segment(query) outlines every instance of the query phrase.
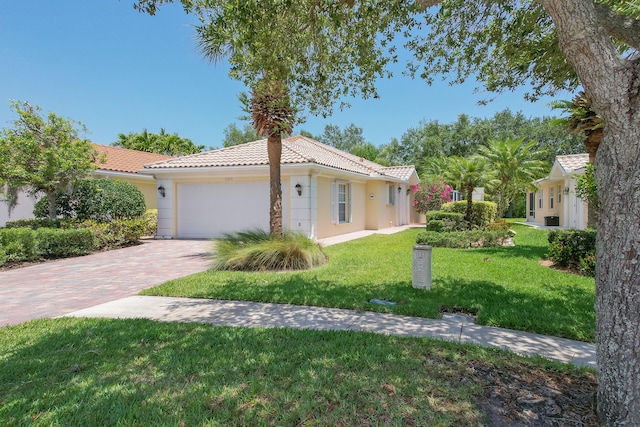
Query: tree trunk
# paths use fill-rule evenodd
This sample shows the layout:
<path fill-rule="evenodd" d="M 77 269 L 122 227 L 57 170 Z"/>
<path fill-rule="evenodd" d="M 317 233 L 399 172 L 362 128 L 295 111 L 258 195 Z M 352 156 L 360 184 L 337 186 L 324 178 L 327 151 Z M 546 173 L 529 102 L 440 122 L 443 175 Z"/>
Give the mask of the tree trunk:
<path fill-rule="evenodd" d="M 53 221 L 57 221 L 56 201 L 56 197 L 55 193 L 51 192 L 46 194 L 47 199 L 48 211 L 49 219 Z"/>
<path fill-rule="evenodd" d="M 473 207 L 472 200 L 472 196 L 474 187 L 472 186 L 468 186 L 467 189 L 467 205 L 465 218 L 468 222 L 468 228 L 470 231 L 473 227 L 472 218 L 472 211 Z"/>
<path fill-rule="evenodd" d="M 600 190 L 596 246 L 596 350 L 598 369 L 598 414 L 603 424 L 613 426 L 640 426 L 640 316 L 640 169 L 637 163 L 640 156 L 640 101 L 640 62 L 621 57 L 607 32 L 599 25 L 595 3 L 591 0 L 537 0 L 553 19 L 562 51 L 575 70 L 594 109 L 606 123 L 603 140 L 598 149 L 595 165 L 596 184 Z"/>
<path fill-rule="evenodd" d="M 599 192 L 600 208 L 598 215 L 596 250 L 597 254 L 596 275 L 596 344 L 598 368 L 598 411 L 600 418 L 608 425 L 640 426 L 640 205 L 640 169 L 636 161 L 640 156 L 640 130 L 637 126 L 639 117 L 617 126 L 606 126 L 605 139 L 598 152 L 595 171 L 598 188 L 603 189 Z"/>
<path fill-rule="evenodd" d="M 281 164 L 282 142 L 282 138 L 280 133 L 276 131 L 275 135 L 270 134 L 267 139 L 269 165 L 270 171 L 270 235 L 281 237 L 283 235 L 282 220 L 282 201 L 281 178 Z"/>

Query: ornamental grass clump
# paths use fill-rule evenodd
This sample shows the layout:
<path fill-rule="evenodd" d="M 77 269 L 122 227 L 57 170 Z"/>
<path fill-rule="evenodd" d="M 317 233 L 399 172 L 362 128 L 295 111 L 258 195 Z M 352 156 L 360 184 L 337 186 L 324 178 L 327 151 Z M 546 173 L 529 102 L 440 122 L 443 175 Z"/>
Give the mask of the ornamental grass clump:
<path fill-rule="evenodd" d="M 327 258 L 319 244 L 303 235 L 296 233 L 285 233 L 282 237 L 272 236 L 268 232 L 260 230 L 253 230 L 241 232 L 226 234 L 224 238 L 216 240 L 213 255 L 213 263 L 211 267 L 215 270 L 262 271 L 306 270 L 324 264 Z"/>

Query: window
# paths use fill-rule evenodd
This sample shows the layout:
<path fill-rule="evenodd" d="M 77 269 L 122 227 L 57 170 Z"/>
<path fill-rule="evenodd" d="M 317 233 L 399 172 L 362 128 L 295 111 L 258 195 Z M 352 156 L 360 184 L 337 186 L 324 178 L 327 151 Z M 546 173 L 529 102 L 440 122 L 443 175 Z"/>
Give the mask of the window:
<path fill-rule="evenodd" d="M 351 223 L 351 183 L 340 181 L 336 181 L 332 183 L 331 190 L 332 218 L 332 223 L 336 224 Z"/>
<path fill-rule="evenodd" d="M 562 187 L 563 186 L 559 185 L 557 191 L 557 202 L 560 203 L 562 202 Z"/>
<path fill-rule="evenodd" d="M 387 187 L 387 191 L 388 195 L 387 202 L 388 205 L 395 205 L 395 196 L 396 190 L 394 185 L 392 184 L 388 184 Z"/>
<path fill-rule="evenodd" d="M 550 194 L 549 205 L 550 209 L 553 209 L 554 207 L 554 187 L 550 187 Z"/>
<path fill-rule="evenodd" d="M 541 209 L 543 208 L 543 191 L 541 188 L 538 193 L 538 208 Z"/>

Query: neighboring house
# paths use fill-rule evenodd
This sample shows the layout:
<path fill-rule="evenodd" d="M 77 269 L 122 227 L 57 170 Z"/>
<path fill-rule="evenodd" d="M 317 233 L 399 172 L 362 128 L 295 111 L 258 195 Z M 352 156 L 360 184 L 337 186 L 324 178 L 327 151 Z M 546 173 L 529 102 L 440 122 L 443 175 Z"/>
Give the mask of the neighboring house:
<path fill-rule="evenodd" d="M 411 186 L 419 182 L 414 166 L 386 167 L 302 136 L 295 136 L 282 140 L 281 176 L 284 229 L 303 233 L 312 238 L 318 239 L 363 230 L 375 230 L 418 222 L 419 217 L 412 207 Z M 269 230 L 270 185 L 266 139 L 149 164 L 139 173 L 153 175 L 158 181 L 158 192 L 164 196 L 158 199 L 158 238 L 204 238 L 219 237 L 226 233 L 257 228 Z"/>
<path fill-rule="evenodd" d="M 151 176 L 138 173 L 147 163 L 173 159 L 173 157 L 165 155 L 96 144 L 92 144 L 98 152 L 98 159 L 97 168 L 91 175 L 96 178 L 120 179 L 132 183 L 144 194 L 146 209 L 157 209 L 157 204 L 158 194 L 155 179 Z M 100 162 L 104 159 L 104 163 Z"/>
<path fill-rule="evenodd" d="M 527 192 L 527 222 L 542 225 L 551 225 L 566 228 L 585 229 L 587 225 L 587 203 L 576 196 L 576 176 L 584 175 L 588 161 L 588 154 L 558 155 L 548 176 L 534 182 L 536 190 Z"/>
<path fill-rule="evenodd" d="M 157 186 L 153 177 L 139 174 L 138 171 L 143 168 L 146 163 L 170 159 L 174 157 L 164 155 L 96 144 L 91 144 L 98 152 L 97 169 L 90 174 L 94 178 L 120 179 L 132 183 L 143 193 L 147 209 L 157 209 Z M 33 208 L 39 197 L 32 196 L 25 192 L 20 192 L 18 196 L 18 202 L 16 206 L 10 213 L 3 195 L 0 195 L 0 227 L 4 226 L 6 222 L 21 219 L 33 218 Z"/>

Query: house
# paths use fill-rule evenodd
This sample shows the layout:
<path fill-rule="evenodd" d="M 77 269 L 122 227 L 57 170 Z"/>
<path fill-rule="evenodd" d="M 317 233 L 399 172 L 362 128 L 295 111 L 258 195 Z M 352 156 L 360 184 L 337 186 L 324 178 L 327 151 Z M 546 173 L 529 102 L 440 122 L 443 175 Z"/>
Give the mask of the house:
<path fill-rule="evenodd" d="M 142 193 L 145 200 L 146 209 L 157 209 L 157 201 L 158 197 L 157 186 L 153 177 L 151 176 L 138 173 L 147 163 L 171 159 L 174 157 L 165 155 L 96 144 L 92 144 L 98 152 L 98 158 L 97 169 L 91 173 L 94 178 L 120 179 L 129 182 L 137 187 Z M 104 163 L 100 162 L 104 159 Z"/>
<path fill-rule="evenodd" d="M 411 186 L 418 183 L 418 177 L 414 166 L 386 167 L 329 146 L 304 136 L 294 136 L 282 140 L 281 172 L 283 225 L 284 230 L 299 232 L 316 239 L 364 230 L 376 230 L 413 223 L 419 221 L 419 216 L 412 207 Z M 156 177 L 161 196 L 158 200 L 158 238 L 205 238 L 218 237 L 226 233 L 257 228 L 268 230 L 270 199 L 267 139 L 149 164 L 140 173 Z"/>
<path fill-rule="evenodd" d="M 576 177 L 585 173 L 587 164 L 589 160 L 588 154 L 577 154 L 557 156 L 548 176 L 534 182 L 536 190 L 527 192 L 527 222 L 532 224 L 556 226 L 567 228 L 585 229 L 587 225 L 587 203 L 576 196 Z"/>
<path fill-rule="evenodd" d="M 92 171 L 91 177 L 96 178 L 120 179 L 132 183 L 143 193 L 147 209 L 157 209 L 157 186 L 152 176 L 139 174 L 138 171 L 143 168 L 144 164 L 157 161 L 171 159 L 170 156 L 96 144 L 91 144 L 98 152 L 97 170 Z M 17 206 L 10 212 L 4 196 L 0 194 L 0 227 L 4 226 L 6 222 L 21 219 L 33 218 L 33 211 L 35 204 L 40 197 L 31 195 L 22 191 L 18 196 Z"/>

